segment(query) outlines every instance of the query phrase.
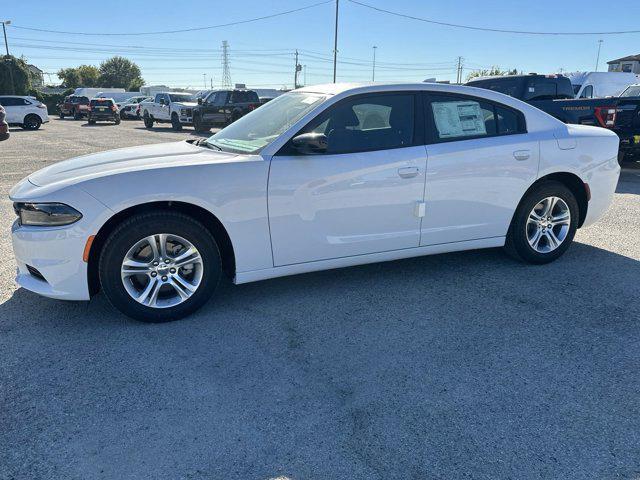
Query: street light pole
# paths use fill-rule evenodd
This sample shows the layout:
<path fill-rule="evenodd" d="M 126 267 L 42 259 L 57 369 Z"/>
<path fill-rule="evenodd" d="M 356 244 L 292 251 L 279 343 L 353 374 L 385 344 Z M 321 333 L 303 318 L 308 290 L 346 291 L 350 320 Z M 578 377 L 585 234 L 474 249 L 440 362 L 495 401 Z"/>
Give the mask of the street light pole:
<path fill-rule="evenodd" d="M 372 82 L 376 81 L 375 80 L 375 74 L 376 56 L 376 52 L 377 46 L 373 46 L 373 55 L 372 74 Z"/>
<path fill-rule="evenodd" d="M 599 41 L 598 39 L 598 47 L 596 63 L 595 69 L 596 73 L 598 70 L 600 54 L 600 52 L 603 41 L 601 38 Z"/>
<path fill-rule="evenodd" d="M 7 36 L 6 31 L 6 25 L 10 25 L 12 21 L 6 20 L 8 21 L 2 21 L 3 30 L 5 45 L 6 52 L 6 56 L 5 60 L 7 63 L 11 62 L 11 65 L 8 66 L 10 78 L 11 86 L 11 93 L 15 95 L 15 90 L 13 74 L 13 63 L 10 57 L 8 46 Z"/>
<path fill-rule="evenodd" d="M 338 35 L 338 24 L 339 4 L 339 0 L 336 0 L 335 21 L 334 42 L 333 73 L 333 83 L 336 83 L 337 55 Z"/>

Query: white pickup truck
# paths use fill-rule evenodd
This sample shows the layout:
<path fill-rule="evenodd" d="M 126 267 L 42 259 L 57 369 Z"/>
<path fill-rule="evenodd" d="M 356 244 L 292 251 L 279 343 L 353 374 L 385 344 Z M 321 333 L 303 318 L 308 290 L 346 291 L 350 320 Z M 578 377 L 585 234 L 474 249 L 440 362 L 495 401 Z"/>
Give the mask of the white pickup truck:
<path fill-rule="evenodd" d="M 156 94 L 153 100 L 145 101 L 140 104 L 145 127 L 152 128 L 154 123 L 171 123 L 173 130 L 181 130 L 183 125 L 192 125 L 193 120 L 192 115 L 193 109 L 197 104 L 194 97 L 191 94 L 178 92 L 164 92 Z"/>

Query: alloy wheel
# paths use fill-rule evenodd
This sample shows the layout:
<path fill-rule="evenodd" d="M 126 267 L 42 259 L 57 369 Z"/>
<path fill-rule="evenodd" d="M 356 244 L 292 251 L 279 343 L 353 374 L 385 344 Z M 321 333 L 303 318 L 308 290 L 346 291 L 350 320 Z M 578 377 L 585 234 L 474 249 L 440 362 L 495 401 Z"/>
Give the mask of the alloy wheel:
<path fill-rule="evenodd" d="M 166 308 L 178 305 L 188 300 L 197 290 L 202 280 L 204 264 L 200 254 L 193 244 L 184 238 L 173 234 L 163 233 L 145 237 L 132 246 L 125 255 L 121 267 L 121 278 L 126 291 L 137 302 L 152 308 Z"/>
<path fill-rule="evenodd" d="M 555 196 L 551 196 L 543 199 L 535 205 L 529 214 L 526 225 L 526 234 L 528 242 L 532 249 L 539 253 L 549 253 L 557 249 L 565 240 L 569 232 L 571 221 L 571 215 L 570 210 L 567 204 L 562 198 Z"/>

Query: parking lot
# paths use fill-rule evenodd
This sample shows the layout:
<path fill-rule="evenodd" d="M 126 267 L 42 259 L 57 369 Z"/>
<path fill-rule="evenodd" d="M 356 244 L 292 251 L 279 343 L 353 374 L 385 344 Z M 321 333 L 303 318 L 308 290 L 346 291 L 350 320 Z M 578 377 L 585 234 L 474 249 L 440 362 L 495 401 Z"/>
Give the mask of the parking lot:
<path fill-rule="evenodd" d="M 499 250 L 473 251 L 334 270 L 236 286 L 226 281 L 217 297 L 191 318 L 167 324 L 139 324 L 117 313 L 100 294 L 90 302 L 72 303 L 50 300 L 16 287 L 9 229 L 14 216 L 7 194 L 12 185 L 34 170 L 69 157 L 121 147 L 179 140 L 195 135 L 192 129 L 175 132 L 165 124 L 150 131 L 137 121 L 89 126 L 83 121 L 53 119 L 36 132 L 12 128 L 10 140 L 0 143 L 0 256 L 0 479 L 74 478 L 81 479 L 349 479 L 640 478 L 640 167 L 624 169 L 612 208 L 598 224 L 578 232 L 575 243 L 561 260 L 542 267 L 514 262 Z"/>

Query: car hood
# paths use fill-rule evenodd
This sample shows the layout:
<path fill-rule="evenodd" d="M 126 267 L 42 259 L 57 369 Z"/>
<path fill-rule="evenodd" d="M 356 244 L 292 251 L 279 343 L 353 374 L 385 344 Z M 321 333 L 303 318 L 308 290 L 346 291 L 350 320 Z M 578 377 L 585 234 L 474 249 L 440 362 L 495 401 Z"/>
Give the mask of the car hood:
<path fill-rule="evenodd" d="M 216 151 L 194 145 L 185 141 L 180 142 L 156 144 L 108 151 L 74 158 L 51 165 L 34 173 L 28 177 L 30 183 L 42 187 L 58 184 L 65 185 L 77 183 L 94 178 L 126 172 L 203 163 L 224 163 L 237 160 L 239 155 Z"/>

